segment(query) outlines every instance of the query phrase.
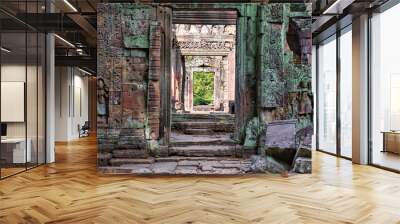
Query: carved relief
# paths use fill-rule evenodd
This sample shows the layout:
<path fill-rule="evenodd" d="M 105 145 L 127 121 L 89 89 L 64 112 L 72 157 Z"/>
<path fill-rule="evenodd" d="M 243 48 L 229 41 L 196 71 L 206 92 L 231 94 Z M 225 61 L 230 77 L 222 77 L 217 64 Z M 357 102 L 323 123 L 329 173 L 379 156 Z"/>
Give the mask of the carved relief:
<path fill-rule="evenodd" d="M 197 25 L 179 24 L 175 24 L 176 36 L 195 35 L 205 34 L 212 35 L 235 35 L 236 33 L 236 26 L 234 25 Z"/>
<path fill-rule="evenodd" d="M 174 47 L 182 49 L 193 49 L 216 50 L 223 50 L 232 51 L 235 46 L 235 42 L 236 26 L 232 25 L 198 25 L 176 24 L 174 27 L 176 37 L 174 40 Z"/>
<path fill-rule="evenodd" d="M 105 79 L 99 78 L 97 82 L 97 112 L 98 116 L 108 117 L 109 113 L 108 103 L 109 99 L 109 90 L 104 80 Z"/>
<path fill-rule="evenodd" d="M 234 47 L 234 43 L 231 41 L 210 41 L 204 40 L 196 41 L 190 40 L 192 41 L 181 41 L 175 40 L 174 45 L 175 48 L 186 49 L 220 49 L 227 50 L 231 51 Z"/>

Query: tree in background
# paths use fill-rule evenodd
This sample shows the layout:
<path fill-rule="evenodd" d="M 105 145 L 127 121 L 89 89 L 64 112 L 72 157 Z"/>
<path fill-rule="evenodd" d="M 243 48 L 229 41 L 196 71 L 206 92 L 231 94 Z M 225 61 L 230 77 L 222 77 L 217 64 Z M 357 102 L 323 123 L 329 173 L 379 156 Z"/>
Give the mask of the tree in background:
<path fill-rule="evenodd" d="M 193 105 L 195 106 L 202 105 L 209 105 L 213 104 L 214 90 L 214 73 L 212 72 L 194 72 L 193 77 L 193 95 L 194 101 Z"/>

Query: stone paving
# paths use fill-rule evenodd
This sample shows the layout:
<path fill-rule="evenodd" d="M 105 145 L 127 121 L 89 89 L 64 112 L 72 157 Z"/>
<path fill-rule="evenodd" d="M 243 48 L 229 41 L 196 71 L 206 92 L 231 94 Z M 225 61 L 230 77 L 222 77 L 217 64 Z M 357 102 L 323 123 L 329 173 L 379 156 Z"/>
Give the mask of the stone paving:
<path fill-rule="evenodd" d="M 165 157 L 163 158 L 149 158 L 154 162 L 145 161 L 138 159 L 137 163 L 125 164 L 122 165 L 117 168 L 109 169 L 106 167 L 99 167 L 100 170 L 106 173 L 131 174 L 145 175 L 149 174 L 172 175 L 191 175 L 195 174 L 206 175 L 239 175 L 251 172 L 251 163 L 250 159 L 245 159 L 225 157 Z"/>

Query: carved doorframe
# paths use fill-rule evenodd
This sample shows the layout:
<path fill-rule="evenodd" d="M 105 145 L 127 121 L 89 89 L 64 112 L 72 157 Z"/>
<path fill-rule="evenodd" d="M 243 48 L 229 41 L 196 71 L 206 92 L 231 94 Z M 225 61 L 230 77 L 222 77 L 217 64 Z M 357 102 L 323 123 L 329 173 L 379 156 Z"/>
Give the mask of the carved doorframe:
<path fill-rule="evenodd" d="M 215 56 L 199 55 L 185 55 L 192 57 L 221 57 L 215 59 L 216 66 L 204 66 L 193 64 L 195 65 L 189 63 L 185 60 L 184 64 L 185 68 L 185 75 L 184 73 L 185 83 L 184 90 L 182 93 L 184 96 L 185 104 L 184 102 L 185 111 L 194 112 L 193 105 L 193 76 L 194 72 L 201 71 L 210 72 L 214 73 L 214 101 L 215 102 L 217 94 L 218 90 L 217 88 L 222 82 L 226 82 L 226 76 L 224 73 L 223 60 L 227 60 L 225 56 L 219 55 Z M 223 95 L 225 92 L 225 85 L 224 88 L 221 92 Z M 216 109 L 215 103 L 214 104 L 214 109 Z M 224 79 L 222 81 L 219 79 Z M 223 96 L 223 100 L 225 96 Z"/>
<path fill-rule="evenodd" d="M 234 139 L 241 144 L 244 141 L 245 129 L 246 124 L 257 114 L 256 105 L 257 94 L 256 81 L 257 81 L 256 74 L 256 60 L 257 56 L 255 50 L 257 48 L 256 43 L 256 33 L 252 32 L 256 25 L 257 10 L 258 4 L 239 3 L 237 4 L 207 4 L 203 6 L 191 3 L 179 5 L 173 4 L 169 4 L 173 10 L 183 11 L 192 9 L 208 11 L 206 10 L 236 11 L 237 15 L 236 22 L 235 61 L 235 113 L 236 117 Z M 171 129 L 171 119 L 169 119 L 169 133 Z M 169 113 L 172 109 L 170 102 Z M 171 98 L 170 90 L 168 97 Z M 196 24 L 200 24 L 198 20 Z M 172 78 L 169 75 L 169 80 Z"/>

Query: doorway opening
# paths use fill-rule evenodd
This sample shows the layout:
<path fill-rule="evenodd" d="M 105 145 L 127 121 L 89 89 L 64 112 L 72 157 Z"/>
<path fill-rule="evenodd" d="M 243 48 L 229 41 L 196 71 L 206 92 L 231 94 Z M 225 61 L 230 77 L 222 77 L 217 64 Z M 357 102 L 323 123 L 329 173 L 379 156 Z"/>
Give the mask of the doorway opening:
<path fill-rule="evenodd" d="M 193 73 L 193 107 L 194 111 L 206 111 L 204 112 L 212 111 L 214 110 L 213 105 L 214 107 L 214 84 L 215 86 L 214 78 L 215 72 L 197 71 Z"/>
<path fill-rule="evenodd" d="M 172 33 L 173 41 L 171 60 L 172 71 L 171 76 L 171 104 L 172 116 L 169 152 L 170 156 L 205 156 L 209 157 L 226 156 L 238 156 L 233 138 L 235 129 L 235 101 L 236 35 L 236 22 L 227 24 L 214 22 L 210 24 L 204 23 L 198 17 L 196 22 L 187 24 L 183 23 L 177 23 L 173 25 Z"/>

